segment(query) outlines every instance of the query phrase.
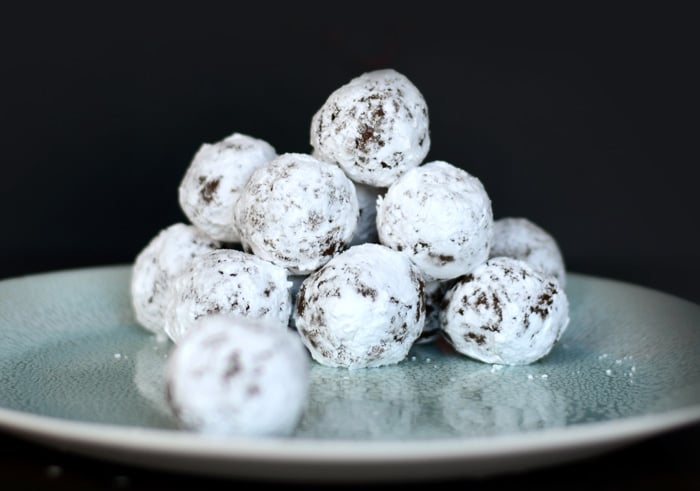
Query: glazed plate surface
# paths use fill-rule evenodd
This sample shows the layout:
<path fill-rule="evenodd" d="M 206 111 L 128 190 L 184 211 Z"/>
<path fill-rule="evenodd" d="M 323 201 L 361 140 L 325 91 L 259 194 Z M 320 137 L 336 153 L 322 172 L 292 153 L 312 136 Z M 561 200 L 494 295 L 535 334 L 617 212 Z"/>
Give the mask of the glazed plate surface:
<path fill-rule="evenodd" d="M 43 444 L 60 447 L 88 456 L 157 469 L 229 477 L 315 481 L 406 480 L 494 475 L 542 467 L 595 455 L 700 420 L 700 306 L 655 290 L 603 278 L 569 272 L 567 291 L 571 307 L 571 322 L 561 341 L 545 359 L 531 365 L 515 367 L 492 366 L 461 357 L 441 342 L 415 346 L 407 359 L 396 366 L 348 371 L 313 364 L 310 400 L 296 434 L 287 438 L 226 438 L 206 437 L 179 429 L 163 396 L 163 369 L 172 344 L 158 341 L 135 323 L 129 299 L 129 264 L 39 274 L 0 281 L 0 429 Z"/>

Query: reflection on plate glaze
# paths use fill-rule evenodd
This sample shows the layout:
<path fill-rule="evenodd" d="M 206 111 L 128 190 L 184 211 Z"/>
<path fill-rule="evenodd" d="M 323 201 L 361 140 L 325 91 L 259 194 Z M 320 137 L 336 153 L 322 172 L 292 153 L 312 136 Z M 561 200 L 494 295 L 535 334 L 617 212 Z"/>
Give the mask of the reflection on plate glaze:
<path fill-rule="evenodd" d="M 522 383 L 514 384 L 512 378 L 504 376 L 503 372 L 514 368 L 495 365 L 490 367 L 481 367 L 471 370 L 462 371 L 458 376 L 451 376 L 450 381 L 442 386 L 439 399 L 444 419 L 449 426 L 453 428 L 456 434 L 473 436 L 502 434 L 503 433 L 534 430 L 566 425 L 567 399 L 549 384 L 548 377 L 545 373 L 535 375 L 529 373 L 523 377 Z"/>
<path fill-rule="evenodd" d="M 547 375 L 532 375 L 542 370 L 538 367 L 503 367 L 469 360 L 440 345 L 415 345 L 407 359 L 397 365 L 371 369 L 341 370 L 315 365 L 312 370 L 312 384 L 309 404 L 296 436 L 319 438 L 357 439 L 390 439 L 456 437 L 491 435 L 566 425 L 567 407 L 566 398 L 548 383 Z M 522 383 L 514 384 L 513 371 L 521 375 Z"/>
<path fill-rule="evenodd" d="M 135 356 L 133 380 L 139 394 L 147 401 L 150 406 L 161 414 L 167 417 L 173 416 L 167 402 L 165 388 L 165 368 L 172 344 L 168 339 L 160 339 L 156 336 L 150 336 Z"/>

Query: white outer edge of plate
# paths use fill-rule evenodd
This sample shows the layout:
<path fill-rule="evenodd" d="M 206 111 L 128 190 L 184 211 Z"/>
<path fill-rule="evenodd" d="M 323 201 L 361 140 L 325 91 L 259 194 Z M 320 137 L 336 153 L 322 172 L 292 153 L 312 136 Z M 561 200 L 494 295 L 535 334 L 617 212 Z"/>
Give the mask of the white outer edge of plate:
<path fill-rule="evenodd" d="M 181 431 L 76 422 L 0 408 L 0 428 L 49 445 L 81 454 L 149 468 L 230 477 L 262 478 L 269 480 L 341 481 L 418 479 L 460 477 L 480 477 L 546 466 L 589 456 L 700 421 L 700 405 L 660 413 L 636 416 L 614 421 L 597 422 L 509 435 L 449 439 L 389 441 L 318 440 L 289 438 L 216 438 Z M 495 458 L 502 462 L 494 466 L 490 464 Z M 503 465 L 502 459 L 511 459 L 510 464 Z"/>

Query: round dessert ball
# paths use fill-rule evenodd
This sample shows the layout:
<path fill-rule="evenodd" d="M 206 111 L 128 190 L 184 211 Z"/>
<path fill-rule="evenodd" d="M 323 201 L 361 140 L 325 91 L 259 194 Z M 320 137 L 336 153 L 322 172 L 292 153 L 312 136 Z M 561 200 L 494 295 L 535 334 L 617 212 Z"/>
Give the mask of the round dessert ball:
<path fill-rule="evenodd" d="M 253 255 L 233 249 L 221 249 L 194 258 L 187 269 L 175 279 L 166 314 L 164 330 L 173 342 L 177 343 L 199 318 L 209 315 L 221 313 L 231 313 L 256 319 L 262 319 L 281 328 L 287 328 L 292 307 L 289 283 L 286 270 Z"/>
<path fill-rule="evenodd" d="M 354 369 L 395 364 L 403 360 L 422 330 L 425 318 L 424 284 L 419 271 L 406 256 L 382 245 L 368 243 L 352 247 L 335 257 L 319 270 L 309 275 L 302 284 L 297 296 L 294 318 L 296 329 L 315 360 L 322 365 Z"/>
<path fill-rule="evenodd" d="M 428 109 L 424 97 L 412 82 L 404 75 L 392 69 L 384 69 L 364 73 L 334 91 L 312 118 L 310 133 L 310 145 L 327 161 L 337 163 L 354 181 L 377 187 L 387 187 L 408 169 L 418 166 L 425 159 L 430 147 L 430 139 Z"/>
<path fill-rule="evenodd" d="M 166 375 L 167 399 L 170 407 L 181 425 L 188 429 L 214 435 L 259 436 L 285 436 L 294 432 L 306 405 L 309 383 L 309 358 L 306 350 L 295 333 L 257 319 L 219 314 L 200 318 L 194 327 L 174 349 L 168 361 Z"/>
<path fill-rule="evenodd" d="M 359 214 L 357 195 L 354 184 L 337 166 L 319 160 L 307 154 L 285 153 L 254 172 L 242 192 L 236 207 L 236 216 L 244 249 L 262 258 L 287 269 L 293 274 L 307 274 L 316 270 L 334 256 L 348 246 L 356 230 Z"/>
<path fill-rule="evenodd" d="M 244 186 L 254 170 L 266 164 L 277 155 L 275 149 L 266 141 L 239 133 L 234 133 L 221 141 L 211 144 L 206 143 L 201 146 L 194 156 L 179 186 L 179 201 L 181 209 L 191 222 L 207 235 L 223 242 L 241 242 L 234 217 L 234 207 Z"/>
<path fill-rule="evenodd" d="M 446 293 L 445 306 L 440 315 L 442 330 L 446 338 L 457 351 L 474 359 L 488 363 L 508 365 L 522 365 L 532 363 L 547 355 L 569 324 L 569 306 L 566 294 L 555 278 L 542 276 L 523 261 L 507 257 L 498 257 L 489 260 L 477 268 L 473 273 L 462 278 Z"/>
<path fill-rule="evenodd" d="M 162 230 L 140 251 L 133 264 L 130 282 L 130 297 L 136 320 L 144 328 L 158 335 L 164 336 L 164 316 L 170 296 L 171 285 L 175 277 L 185 271 L 193 258 L 210 252 L 219 248 L 220 244 L 203 234 L 194 226 L 182 223 L 176 223 Z"/>
<path fill-rule="evenodd" d="M 490 252 L 490 257 L 506 256 L 523 260 L 536 270 L 545 275 L 555 276 L 562 287 L 566 286 L 566 269 L 562 253 L 556 241 L 552 235 L 541 227 L 530 220 L 522 217 L 506 217 L 494 221 L 494 227 L 493 240 Z"/>
<path fill-rule="evenodd" d="M 381 243 L 405 254 L 421 269 L 426 281 L 452 279 L 468 273 L 487 260 L 492 239 L 493 217 L 490 199 L 480 180 L 462 169 L 443 161 L 434 161 L 408 171 L 389 187 L 385 195 L 377 200 L 377 226 L 379 239 Z"/>

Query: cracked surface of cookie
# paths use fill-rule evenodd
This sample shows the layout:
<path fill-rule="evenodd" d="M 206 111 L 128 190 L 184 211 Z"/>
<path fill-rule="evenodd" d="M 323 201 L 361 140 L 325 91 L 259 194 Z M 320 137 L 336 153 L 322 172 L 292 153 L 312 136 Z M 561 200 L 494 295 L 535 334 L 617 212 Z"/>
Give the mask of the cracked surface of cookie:
<path fill-rule="evenodd" d="M 462 169 L 444 161 L 433 161 L 408 171 L 389 187 L 385 195 L 377 200 L 377 227 L 380 242 L 410 257 L 420 268 L 427 281 L 452 279 L 468 273 L 488 259 L 492 238 L 493 218 L 490 198 L 480 180 Z"/>
<path fill-rule="evenodd" d="M 246 185 L 236 206 L 236 217 L 243 247 L 257 256 L 287 269 L 291 274 L 302 275 L 316 270 L 348 246 L 356 230 L 359 218 L 359 207 L 354 183 L 335 165 L 321 161 L 307 154 L 285 153 L 276 158 L 267 165 L 255 171 Z"/>
<path fill-rule="evenodd" d="M 296 334 L 289 330 L 254 319 L 228 315 L 215 315 L 200 318 L 192 329 L 174 349 L 168 361 L 166 373 L 167 402 L 180 424 L 187 429 L 214 435 L 269 436 L 283 436 L 291 434 L 296 427 L 305 407 L 309 384 L 309 355 Z"/>
<path fill-rule="evenodd" d="M 281 328 L 287 328 L 292 307 L 290 291 L 291 283 L 287 281 L 287 273 L 285 269 L 246 252 L 230 249 L 221 249 L 194 258 L 189 267 L 174 280 L 172 293 L 165 314 L 165 332 L 172 341 L 177 343 L 199 318 L 209 315 L 231 313 L 255 319 L 262 319 Z"/>
<path fill-rule="evenodd" d="M 296 329 L 315 360 L 323 365 L 353 369 L 395 364 L 403 360 L 422 330 L 425 320 L 425 310 L 424 283 L 419 271 L 406 256 L 382 245 L 367 243 L 350 248 L 334 258 L 319 270 L 309 275 L 303 282 L 298 293 L 294 312 Z"/>
<path fill-rule="evenodd" d="M 244 186 L 254 170 L 264 165 L 277 156 L 275 149 L 268 142 L 240 133 L 234 133 L 221 141 L 202 144 L 194 156 L 183 177 L 178 189 L 178 196 L 180 207 L 189 220 L 203 232 L 213 238 L 225 242 L 240 242 L 239 234 L 234 218 L 234 207 Z"/>
<path fill-rule="evenodd" d="M 404 75 L 392 69 L 384 69 L 364 73 L 335 90 L 313 116 L 310 131 L 310 142 L 315 151 L 322 155 L 324 160 L 337 163 L 354 181 L 377 187 L 387 187 L 408 169 L 418 166 L 425 159 L 430 147 L 430 138 L 428 108 L 424 97 L 413 83 Z"/>
<path fill-rule="evenodd" d="M 165 324 L 164 317 L 171 293 L 172 283 L 177 276 L 187 269 L 191 260 L 196 256 L 203 255 L 219 248 L 220 244 L 201 233 L 196 227 L 183 223 L 175 223 L 160 231 L 138 254 L 133 264 L 130 282 L 130 298 L 137 322 L 146 329 L 160 336 L 165 336 L 164 328 Z"/>
<path fill-rule="evenodd" d="M 565 292 L 554 277 L 544 277 L 523 261 L 507 257 L 498 257 L 489 260 L 472 273 L 462 278 L 447 292 L 443 308 L 440 315 L 442 331 L 448 341 L 459 353 L 487 363 L 509 365 L 522 365 L 532 363 L 547 355 L 565 331 L 569 323 L 569 303 Z"/>
<path fill-rule="evenodd" d="M 505 217 L 494 221 L 494 232 L 492 246 L 490 252 L 490 257 L 505 256 L 523 260 L 542 274 L 555 276 L 562 287 L 566 287 L 566 270 L 563 256 L 558 244 L 552 235 L 544 229 L 527 218 L 521 217 Z"/>

